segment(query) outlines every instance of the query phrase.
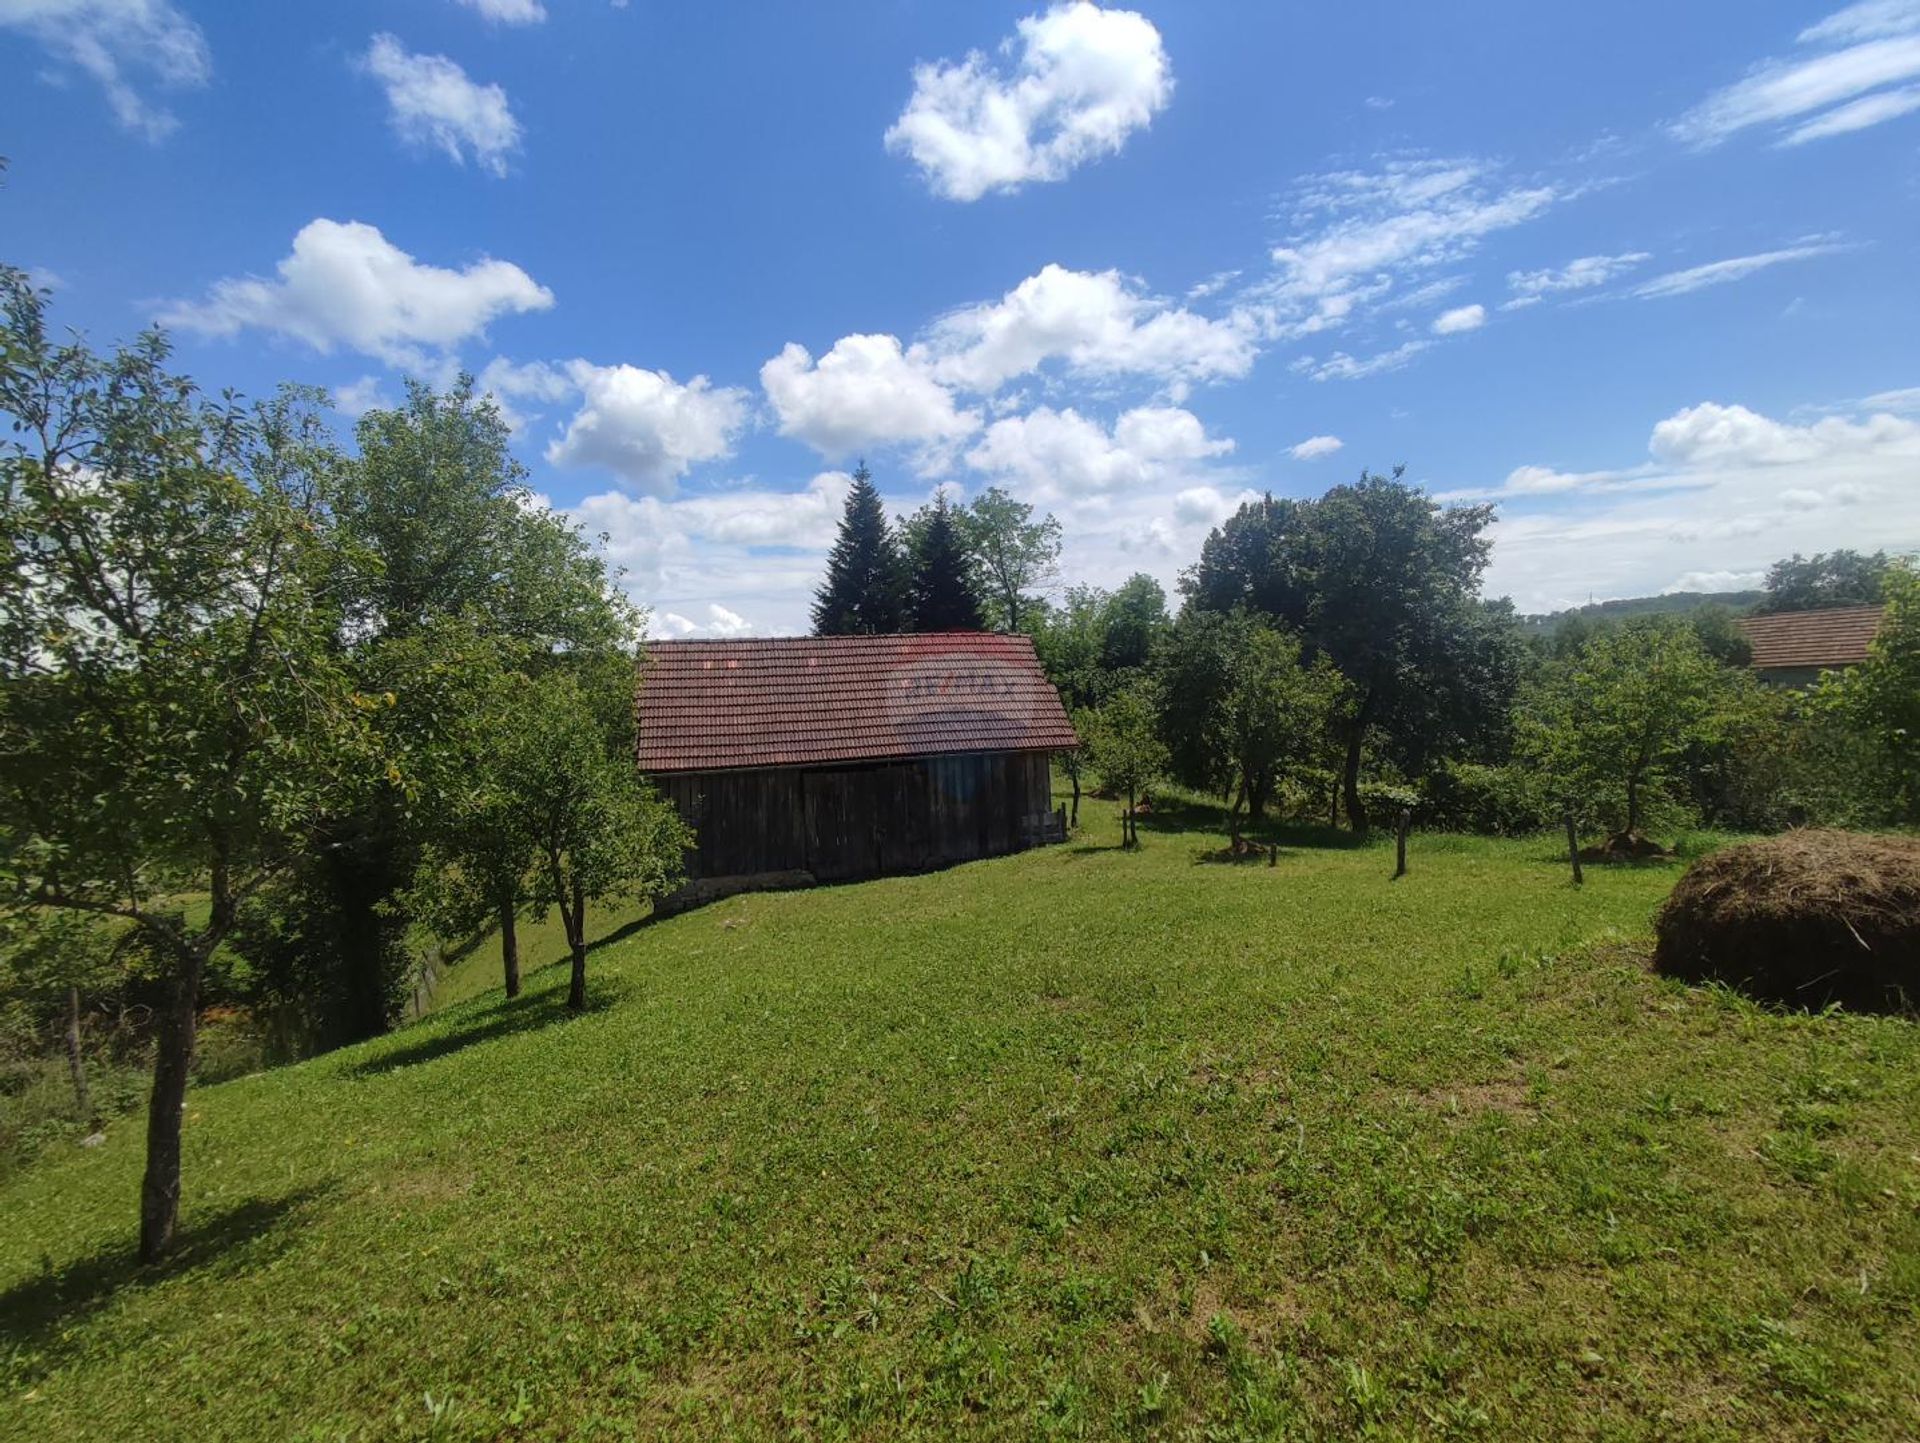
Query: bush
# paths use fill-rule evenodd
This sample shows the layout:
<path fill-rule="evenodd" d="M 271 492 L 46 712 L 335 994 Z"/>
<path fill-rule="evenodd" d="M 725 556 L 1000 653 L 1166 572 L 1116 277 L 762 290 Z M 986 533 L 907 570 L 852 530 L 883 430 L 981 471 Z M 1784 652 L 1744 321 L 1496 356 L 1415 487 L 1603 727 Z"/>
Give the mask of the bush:
<path fill-rule="evenodd" d="M 1721 981 L 1761 998 L 1800 1007 L 1820 1007 L 1832 1002 L 1873 1010 L 1910 1010 L 1920 998 L 1920 839 L 1806 829 L 1712 853 L 1688 869 L 1657 916 L 1655 964 L 1661 972 L 1690 981 Z"/>
<path fill-rule="evenodd" d="M 1538 769 L 1520 765 L 1490 766 L 1455 762 L 1425 779 L 1418 815 L 1423 825 L 1441 830 L 1504 836 L 1525 835 L 1559 824 L 1560 816 L 1545 778 Z"/>

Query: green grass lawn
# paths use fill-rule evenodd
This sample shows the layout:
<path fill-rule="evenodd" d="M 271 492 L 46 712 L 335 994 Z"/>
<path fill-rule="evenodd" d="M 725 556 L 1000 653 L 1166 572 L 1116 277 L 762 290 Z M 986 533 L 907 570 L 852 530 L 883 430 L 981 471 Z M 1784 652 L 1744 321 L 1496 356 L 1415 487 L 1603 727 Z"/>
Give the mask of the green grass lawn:
<path fill-rule="evenodd" d="M 734 900 L 634 931 L 594 953 L 593 1011 L 566 1016 L 563 968 L 539 972 L 515 1005 L 487 992 L 376 1042 L 190 1095 L 183 1247 L 174 1263 L 145 1273 L 130 1262 L 142 1138 L 135 1118 L 116 1123 L 104 1146 L 52 1155 L 0 1191 L 0 1435 L 25 1438 L 1242 1437 L 1910 1438 L 1920 1434 L 1920 1039 L 1902 1019 L 1782 1016 L 1646 974 L 1646 924 L 1674 872 L 1593 868 L 1576 892 L 1549 844 L 1416 837 L 1410 877 L 1390 883 L 1391 848 L 1291 847 L 1274 867 L 1202 860 L 1219 840 L 1158 822 L 1137 856 L 1118 852 L 1111 804 L 1089 803 L 1087 834 L 1067 845 L 918 878 Z"/>

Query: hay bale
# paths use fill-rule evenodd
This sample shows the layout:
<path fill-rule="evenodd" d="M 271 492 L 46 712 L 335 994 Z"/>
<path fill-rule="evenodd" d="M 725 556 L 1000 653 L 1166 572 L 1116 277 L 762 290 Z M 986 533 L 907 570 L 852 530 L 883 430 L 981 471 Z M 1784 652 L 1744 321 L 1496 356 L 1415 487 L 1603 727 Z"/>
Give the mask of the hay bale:
<path fill-rule="evenodd" d="M 1909 1010 L 1920 1001 L 1920 839 L 1805 829 L 1711 854 L 1689 868 L 1657 915 L 1655 965 L 1661 972 L 1691 981 L 1719 980 L 1763 999 L 1816 1008 L 1834 1002 L 1866 1010 Z"/>

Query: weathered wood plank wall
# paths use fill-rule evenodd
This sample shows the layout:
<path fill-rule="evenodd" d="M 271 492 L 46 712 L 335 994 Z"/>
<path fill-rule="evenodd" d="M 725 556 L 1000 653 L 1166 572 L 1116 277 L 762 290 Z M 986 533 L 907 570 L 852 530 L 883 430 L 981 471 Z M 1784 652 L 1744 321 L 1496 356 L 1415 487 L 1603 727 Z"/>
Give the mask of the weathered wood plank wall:
<path fill-rule="evenodd" d="M 955 862 L 1019 850 L 1044 833 L 1034 822 L 1051 811 L 1049 756 L 1045 753 L 990 753 L 830 768 L 667 774 L 653 778 L 657 787 L 696 831 L 699 845 L 687 861 L 690 880 L 805 873 L 822 882 L 918 871 Z"/>

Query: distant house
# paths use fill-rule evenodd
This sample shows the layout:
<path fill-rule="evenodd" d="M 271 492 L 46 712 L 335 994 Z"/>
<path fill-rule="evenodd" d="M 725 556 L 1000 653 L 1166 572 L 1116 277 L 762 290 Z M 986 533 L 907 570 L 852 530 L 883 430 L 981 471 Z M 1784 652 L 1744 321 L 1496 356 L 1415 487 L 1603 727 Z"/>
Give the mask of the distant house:
<path fill-rule="evenodd" d="M 1739 619 L 1738 626 L 1752 648 L 1751 665 L 1760 680 L 1771 685 L 1798 687 L 1811 685 L 1823 671 L 1838 670 L 1865 662 L 1885 610 L 1880 605 L 1748 616 Z"/>
<path fill-rule="evenodd" d="M 645 653 L 638 696 L 638 764 L 698 834 L 686 889 L 666 903 L 668 911 L 737 891 L 906 873 L 1018 850 L 1064 834 L 1051 803 L 1050 754 L 1077 745 L 1077 738 L 1027 636 L 965 633 L 651 643 Z"/>

